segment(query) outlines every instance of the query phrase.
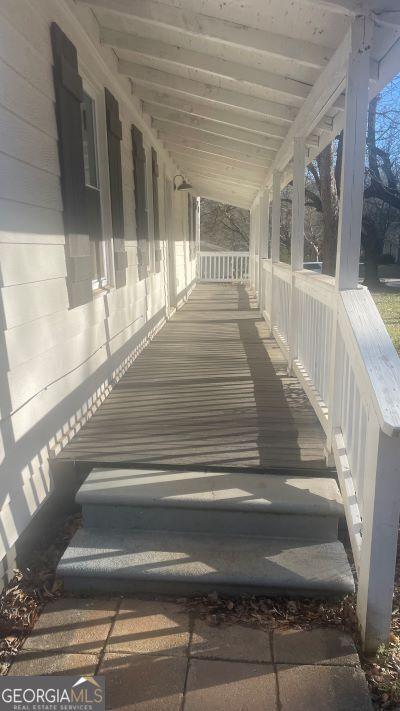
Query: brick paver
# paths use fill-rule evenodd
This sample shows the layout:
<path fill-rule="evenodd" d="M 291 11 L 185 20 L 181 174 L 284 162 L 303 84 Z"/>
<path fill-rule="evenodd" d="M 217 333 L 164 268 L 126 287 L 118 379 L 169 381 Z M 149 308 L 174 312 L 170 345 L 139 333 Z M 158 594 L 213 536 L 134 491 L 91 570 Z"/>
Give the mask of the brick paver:
<path fill-rule="evenodd" d="M 213 658 L 224 660 L 259 662 L 272 662 L 270 635 L 263 630 L 236 624 L 224 626 L 212 626 L 200 619 L 195 619 L 190 648 L 190 656 Z"/>
<path fill-rule="evenodd" d="M 23 649 L 18 656 L 17 660 L 13 664 L 10 671 L 10 675 L 17 676 L 60 675 L 66 674 L 71 675 L 88 675 L 95 674 L 98 662 L 98 656 L 90 654 L 82 654 L 58 652 L 47 652 L 44 650 L 26 651 Z"/>
<path fill-rule="evenodd" d="M 110 599 L 60 598 L 46 606 L 35 626 L 34 630 L 24 644 L 24 650 L 41 650 L 66 651 L 82 653 L 100 653 L 108 636 L 119 602 L 116 598 Z"/>
<path fill-rule="evenodd" d="M 294 665 L 284 666 L 278 665 L 278 680 L 280 703 L 280 711 L 310 711 L 314 709 L 320 711 L 372 711 L 372 708 L 365 677 L 361 670 L 350 666 L 340 667 L 336 666 Z"/>
<path fill-rule="evenodd" d="M 276 676 L 272 665 L 256 664 L 241 662 L 215 661 L 194 659 L 190 661 L 185 701 L 185 711 L 247 711 L 277 711 L 277 700 Z"/>
<path fill-rule="evenodd" d="M 113 653 L 120 652 L 142 654 L 175 654 L 186 655 L 189 642 L 189 615 L 183 611 L 181 606 L 168 602 L 150 600 L 126 599 L 122 603 L 115 623 L 112 630 L 107 647 L 107 651 Z"/>
<path fill-rule="evenodd" d="M 371 711 L 371 706 L 367 686 L 352 639 L 340 630 L 330 629 L 267 631 L 237 624 L 210 626 L 205 621 L 190 615 L 179 604 L 162 600 L 65 598 L 48 604 L 10 671 L 10 675 L 80 674 L 104 674 L 106 681 L 107 709 L 122 711 L 243 711 L 308 711 Z"/>
<path fill-rule="evenodd" d="M 179 711 L 181 707 L 187 667 L 187 659 L 183 657 L 151 655 L 152 656 L 138 655 L 107 654 L 102 661 L 99 673 L 105 676 L 106 684 L 106 704 L 108 709 L 143 711 Z"/>
<path fill-rule="evenodd" d="M 274 661 L 278 663 L 285 663 L 327 665 L 354 665 L 359 664 L 359 658 L 353 641 L 349 635 L 339 629 L 319 629 L 307 630 L 291 629 L 274 632 L 273 637 Z"/>

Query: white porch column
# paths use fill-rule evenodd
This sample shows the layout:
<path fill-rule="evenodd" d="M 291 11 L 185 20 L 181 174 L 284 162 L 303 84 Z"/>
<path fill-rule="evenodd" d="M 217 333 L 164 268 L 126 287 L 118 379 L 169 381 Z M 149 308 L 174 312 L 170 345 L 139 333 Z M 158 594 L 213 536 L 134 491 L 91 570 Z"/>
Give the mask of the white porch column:
<path fill-rule="evenodd" d="M 200 250 L 201 245 L 200 242 L 201 238 L 200 227 L 200 220 L 201 212 L 200 214 L 201 204 L 201 198 L 197 196 L 196 202 L 197 200 L 196 219 L 196 274 L 197 278 L 200 278 L 200 261 L 201 263 Z"/>
<path fill-rule="evenodd" d="M 274 263 L 279 262 L 280 256 L 280 225 L 281 203 L 281 186 L 282 174 L 278 171 L 273 171 L 272 194 L 272 204 L 271 208 L 272 212 L 271 237 L 271 269 L 270 302 L 269 306 L 270 322 L 271 335 L 272 335 L 274 322 Z"/>
<path fill-rule="evenodd" d="M 271 256 L 272 262 L 279 262 L 280 256 L 280 224 L 281 202 L 281 173 L 278 171 L 274 171 L 273 175 L 272 196 L 272 224 L 271 247 Z"/>
<path fill-rule="evenodd" d="M 306 143 L 304 137 L 294 137 L 293 177 L 292 220 L 291 251 L 291 268 L 292 272 L 291 285 L 290 319 L 289 334 L 289 372 L 292 372 L 293 361 L 298 357 L 297 348 L 297 297 L 295 289 L 295 272 L 303 269 L 304 255 L 304 227 L 305 205 L 305 176 L 306 154 Z"/>
<path fill-rule="evenodd" d="M 350 31 L 350 49 L 347 66 L 346 79 L 346 90 L 340 200 L 335 284 L 337 291 L 356 288 L 358 283 L 363 201 L 365 159 L 370 63 L 370 49 L 373 33 L 373 23 L 370 17 L 361 16 L 354 19 Z M 327 436 L 326 454 L 328 462 L 332 460 L 332 443 L 333 431 L 337 427 L 339 414 L 335 408 L 335 391 L 341 377 L 338 367 L 337 340 L 337 305 L 335 305 L 331 344 L 333 354 L 328 392 L 329 406 L 329 424 Z"/>
<path fill-rule="evenodd" d="M 268 255 L 268 238 L 269 216 L 269 190 L 261 192 L 259 200 L 259 307 L 262 314 L 265 304 L 264 282 L 263 265 L 263 261 Z"/>
<path fill-rule="evenodd" d="M 336 271 L 336 284 L 338 290 L 356 288 L 358 283 L 363 201 L 365 158 L 370 62 L 370 51 L 373 33 L 373 23 L 371 17 L 356 17 L 351 28 L 351 48 L 348 63 L 346 89 L 343 150 L 341 180 L 341 190 L 339 212 L 338 241 Z"/>
<path fill-rule="evenodd" d="M 255 280 L 255 240 L 256 236 L 255 229 L 256 204 L 254 202 L 250 211 L 250 228 L 249 251 L 249 268 L 250 286 L 254 291 L 256 287 Z"/>
<path fill-rule="evenodd" d="M 256 200 L 253 230 L 254 230 L 254 288 L 258 298 L 258 300 L 260 295 L 259 288 L 259 273 L 260 251 L 260 232 L 259 228 L 260 214 L 260 196 L 257 196 Z"/>

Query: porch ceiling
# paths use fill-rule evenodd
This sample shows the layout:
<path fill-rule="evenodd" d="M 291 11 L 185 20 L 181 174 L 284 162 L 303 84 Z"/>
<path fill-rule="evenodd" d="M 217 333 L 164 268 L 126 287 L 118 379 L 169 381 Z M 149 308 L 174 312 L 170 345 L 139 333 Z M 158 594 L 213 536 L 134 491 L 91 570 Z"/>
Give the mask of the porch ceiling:
<path fill-rule="evenodd" d="M 151 116 L 153 126 L 183 174 L 189 178 L 197 194 L 250 207 L 260 188 L 271 182 L 271 171 L 274 167 L 290 174 L 293 136 L 307 125 L 310 159 L 340 131 L 344 105 L 346 37 L 353 15 L 370 11 L 377 13 L 371 64 L 371 93 L 375 92 L 400 70 L 400 16 L 398 0 L 269 0 L 232 0 L 222 3 L 211 0 L 80 0 L 92 8 L 99 24 L 102 43 L 113 48 L 118 59 L 120 73 L 130 77 L 135 94 L 143 101 L 143 111 Z"/>

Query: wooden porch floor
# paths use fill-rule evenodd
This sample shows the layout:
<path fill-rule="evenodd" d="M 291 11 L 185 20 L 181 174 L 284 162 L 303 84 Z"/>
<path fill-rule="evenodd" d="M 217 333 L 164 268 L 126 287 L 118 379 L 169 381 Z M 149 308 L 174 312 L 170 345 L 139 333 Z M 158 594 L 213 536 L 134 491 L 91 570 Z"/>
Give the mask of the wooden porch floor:
<path fill-rule="evenodd" d="M 267 329 L 243 285 L 199 284 L 184 307 L 168 322 L 125 374 L 91 419 L 62 451 L 57 458 L 108 464 L 124 462 L 152 465 L 201 467 L 302 470 L 307 469 L 320 475 L 326 470 L 323 454 L 324 435 L 318 420 L 296 378 L 287 376 L 285 361 L 275 341 L 267 336 Z"/>

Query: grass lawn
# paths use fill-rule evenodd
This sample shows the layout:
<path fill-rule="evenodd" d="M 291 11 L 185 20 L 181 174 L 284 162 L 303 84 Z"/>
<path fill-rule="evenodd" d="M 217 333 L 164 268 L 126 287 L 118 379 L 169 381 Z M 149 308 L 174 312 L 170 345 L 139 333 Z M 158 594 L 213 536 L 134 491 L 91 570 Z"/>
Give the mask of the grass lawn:
<path fill-rule="evenodd" d="M 400 290 L 385 288 L 380 291 L 375 291 L 371 292 L 373 298 L 384 321 L 390 335 L 399 354 L 400 354 Z"/>

